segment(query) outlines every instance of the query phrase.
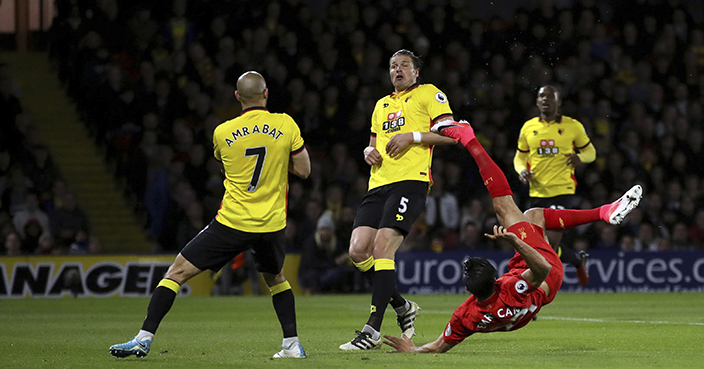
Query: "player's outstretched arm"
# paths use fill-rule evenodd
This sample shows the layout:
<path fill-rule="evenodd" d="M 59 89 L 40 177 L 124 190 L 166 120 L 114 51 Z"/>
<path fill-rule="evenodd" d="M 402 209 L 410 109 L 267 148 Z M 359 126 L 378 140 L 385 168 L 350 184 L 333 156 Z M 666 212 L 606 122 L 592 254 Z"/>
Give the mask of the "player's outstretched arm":
<path fill-rule="evenodd" d="M 486 237 L 493 239 L 503 239 L 509 242 L 514 249 L 518 252 L 528 265 L 529 269 L 522 274 L 523 278 L 534 287 L 540 287 L 542 283 L 547 277 L 552 267 L 542 255 L 535 249 L 520 239 L 513 233 L 509 232 L 502 226 L 495 225 L 493 229 L 493 235 L 485 234 Z"/>
<path fill-rule="evenodd" d="M 302 178 L 307 178 L 310 174 L 311 170 L 311 166 L 309 154 L 305 147 L 303 150 L 295 155 L 291 156 L 289 163 L 289 172 L 290 172 Z"/>
<path fill-rule="evenodd" d="M 404 335 L 400 338 L 388 335 L 384 335 L 385 340 L 384 343 L 395 349 L 387 352 L 392 353 L 406 352 L 427 353 L 443 353 L 449 350 L 455 346 L 455 344 L 445 343 L 442 333 L 437 340 L 433 342 L 431 342 L 419 347 L 415 345 L 412 339 L 408 338 Z"/>

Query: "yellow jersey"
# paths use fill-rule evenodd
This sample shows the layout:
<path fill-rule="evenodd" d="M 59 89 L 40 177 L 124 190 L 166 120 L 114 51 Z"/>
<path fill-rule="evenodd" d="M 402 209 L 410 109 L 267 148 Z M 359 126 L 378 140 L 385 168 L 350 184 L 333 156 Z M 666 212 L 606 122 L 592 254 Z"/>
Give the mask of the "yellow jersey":
<path fill-rule="evenodd" d="M 518 150 L 528 154 L 527 168 L 534 172 L 530 187 L 529 196 L 541 198 L 554 197 L 560 195 L 575 194 L 577 182 L 574 173 L 574 167 L 567 164 L 565 154 L 574 153 L 578 150 L 585 148 L 591 143 L 582 124 L 578 121 L 567 116 L 558 116 L 555 121 L 546 122 L 537 117 L 525 122 L 521 129 L 518 141 Z"/>
<path fill-rule="evenodd" d="M 382 158 L 381 162 L 372 166 L 369 184 L 369 189 L 405 180 L 413 180 L 429 182 L 432 180 L 430 170 L 432 159 L 432 146 L 420 144 L 411 144 L 405 151 L 393 158 L 387 154 L 385 148 L 391 137 L 399 133 L 418 132 L 429 132 L 432 125 L 439 119 L 453 114 L 446 95 L 432 84 L 415 84 L 404 91 L 386 96 L 377 101 L 372 116 L 371 135 L 376 138 L 376 147 Z"/>
<path fill-rule="evenodd" d="M 217 221 L 224 225 L 242 231 L 256 233 L 274 232 L 285 228 L 289 161 L 291 156 L 303 151 L 304 143 L 299 127 L 288 114 L 270 113 L 265 107 L 253 107 L 243 111 L 241 115 L 221 124 L 215 129 L 213 137 L 214 155 L 223 164 L 226 177 L 224 181 L 225 192 L 221 206 L 216 216 Z"/>

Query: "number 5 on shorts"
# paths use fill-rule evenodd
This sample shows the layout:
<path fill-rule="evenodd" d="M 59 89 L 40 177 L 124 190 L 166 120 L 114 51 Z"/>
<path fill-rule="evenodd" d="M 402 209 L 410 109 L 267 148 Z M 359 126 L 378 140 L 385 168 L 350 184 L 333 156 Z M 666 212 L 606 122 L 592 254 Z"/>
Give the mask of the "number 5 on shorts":
<path fill-rule="evenodd" d="M 405 197 L 401 197 L 400 201 L 400 205 L 398 209 L 398 212 L 401 213 L 405 213 L 407 210 L 407 204 L 409 200 L 409 199 Z"/>

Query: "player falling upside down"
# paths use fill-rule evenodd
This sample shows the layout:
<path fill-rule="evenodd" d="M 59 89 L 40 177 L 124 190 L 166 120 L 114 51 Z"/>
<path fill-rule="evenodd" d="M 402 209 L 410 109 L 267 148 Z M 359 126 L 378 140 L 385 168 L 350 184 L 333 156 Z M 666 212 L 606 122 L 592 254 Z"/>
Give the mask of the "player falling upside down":
<path fill-rule="evenodd" d="M 548 243 L 545 230 L 569 228 L 599 220 L 618 225 L 638 204 L 642 196 L 642 188 L 637 184 L 614 202 L 594 209 L 582 210 L 532 208 L 522 213 L 514 202 L 511 189 L 504 174 L 487 153 L 475 137 L 473 130 L 467 122 L 442 122 L 432 128 L 433 132 L 456 139 L 469 150 L 476 161 L 483 180 L 490 194 L 500 225 L 493 228 L 493 235 L 486 234 L 488 238 L 506 240 L 517 252 L 508 265 L 509 271 L 496 280 L 496 269 L 484 258 L 467 258 L 464 262 L 464 283 L 471 296 L 455 310 L 446 328 L 437 340 L 419 347 L 409 338 L 401 338 L 385 335 L 386 343 L 399 352 L 441 353 L 447 351 L 474 333 L 515 330 L 527 325 L 543 306 L 552 302 L 562 283 L 563 267 L 558 255 Z"/>

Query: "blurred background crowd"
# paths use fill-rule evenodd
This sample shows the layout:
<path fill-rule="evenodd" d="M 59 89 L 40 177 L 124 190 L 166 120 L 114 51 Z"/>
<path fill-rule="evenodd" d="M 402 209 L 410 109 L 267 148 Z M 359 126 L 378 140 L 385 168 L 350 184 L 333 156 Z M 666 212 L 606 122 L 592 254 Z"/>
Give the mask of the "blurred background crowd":
<path fill-rule="evenodd" d="M 616 249 L 634 251 L 704 248 L 704 33 L 701 10 L 677 0 L 650 1 L 538 0 L 489 18 L 461 0 L 305 1 L 301 0 L 257 1 L 172 0 L 166 1 L 73 0 L 57 2 L 58 13 L 48 34 L 50 59 L 97 146 L 154 243 L 154 252 L 176 253 L 217 213 L 223 191 L 222 178 L 212 153 L 212 132 L 219 123 L 239 115 L 240 107 L 233 95 L 237 77 L 247 70 L 257 70 L 266 78 L 270 92 L 269 111 L 289 113 L 298 123 L 312 157 L 313 171 L 307 181 L 291 177 L 288 203 L 287 252 L 303 254 L 303 260 L 327 259 L 329 264 L 346 251 L 357 206 L 366 191 L 369 171 L 361 153 L 369 142 L 370 118 L 376 100 L 394 91 L 388 76 L 388 58 L 401 47 L 422 56 L 420 82 L 434 84 L 447 94 L 456 118 L 471 121 L 483 145 L 506 173 L 520 206 L 527 200 L 527 186 L 519 181 L 512 163 L 521 124 L 539 113 L 535 105 L 537 89 L 545 84 L 557 85 L 563 99 L 562 113 L 582 121 L 597 150 L 597 161 L 577 168 L 578 194 L 585 209 L 612 201 L 637 182 L 645 187 L 643 203 L 619 228 L 595 222 L 568 233 L 562 241 L 581 249 Z M 4 253 L 99 253 L 99 241 L 91 236 L 88 221 L 64 181 L 13 92 L 10 72 L 2 66 L 0 171 L 2 248 Z M 460 147 L 436 147 L 432 169 L 434 183 L 425 210 L 400 250 L 489 250 L 502 248 L 482 236 L 497 221 L 474 162 Z"/>

